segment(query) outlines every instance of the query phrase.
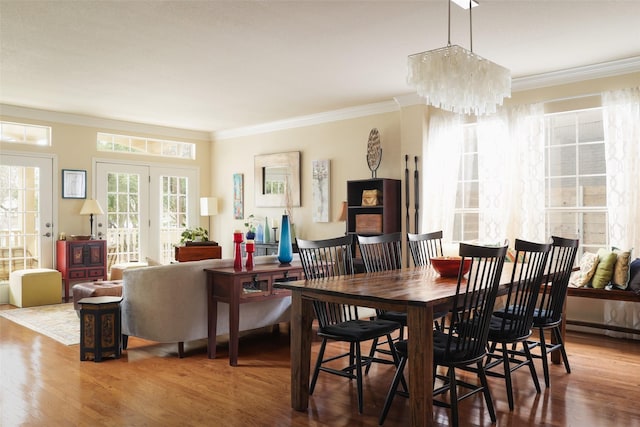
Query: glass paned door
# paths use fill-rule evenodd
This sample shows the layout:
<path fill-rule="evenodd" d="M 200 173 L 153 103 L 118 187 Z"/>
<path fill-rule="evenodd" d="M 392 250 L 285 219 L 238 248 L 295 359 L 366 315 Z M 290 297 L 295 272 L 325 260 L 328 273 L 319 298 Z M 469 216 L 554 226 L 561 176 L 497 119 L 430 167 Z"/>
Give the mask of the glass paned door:
<path fill-rule="evenodd" d="M 11 271 L 35 268 L 53 268 L 53 248 L 55 239 L 53 209 L 53 159 L 48 157 L 34 157 L 19 155 L 2 154 L 0 162 L 0 282 L 7 282 Z"/>
<path fill-rule="evenodd" d="M 138 261 L 144 261 L 143 254 L 147 253 L 146 246 L 149 230 L 148 224 L 149 210 L 149 168 L 145 166 L 138 166 L 104 163 L 97 163 L 97 199 L 103 207 L 106 215 L 99 215 L 97 221 L 98 238 L 107 240 L 107 266 L 108 270 L 115 264 Z"/>
<path fill-rule="evenodd" d="M 193 169 L 172 168 L 108 163 L 99 162 L 97 166 L 96 194 L 99 201 L 106 209 L 106 228 L 102 217 L 98 222 L 98 236 L 107 240 L 109 269 L 113 264 L 145 260 L 148 257 L 167 265 L 174 260 L 174 245 L 180 242 L 180 233 L 197 220 L 197 172 Z"/>
<path fill-rule="evenodd" d="M 152 206 L 157 206 L 157 232 L 152 237 L 152 246 L 158 250 L 158 260 L 164 264 L 174 261 L 174 246 L 180 242 L 180 235 L 185 228 L 196 226 L 198 217 L 197 206 L 198 196 L 197 188 L 198 176 L 194 169 L 152 167 L 151 170 L 152 200 L 156 194 L 159 201 Z M 152 228 L 154 223 L 152 218 Z"/>

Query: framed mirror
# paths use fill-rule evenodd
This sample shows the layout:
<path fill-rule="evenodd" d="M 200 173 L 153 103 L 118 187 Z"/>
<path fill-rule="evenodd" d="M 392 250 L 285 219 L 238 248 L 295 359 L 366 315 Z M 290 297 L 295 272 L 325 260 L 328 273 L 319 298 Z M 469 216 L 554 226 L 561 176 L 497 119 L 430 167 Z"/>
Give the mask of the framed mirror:
<path fill-rule="evenodd" d="M 285 153 L 279 153 L 263 155 L 256 155 L 254 158 L 254 173 L 255 207 L 287 207 L 287 199 L 289 199 L 291 206 L 300 207 L 300 152 L 287 152 Z"/>

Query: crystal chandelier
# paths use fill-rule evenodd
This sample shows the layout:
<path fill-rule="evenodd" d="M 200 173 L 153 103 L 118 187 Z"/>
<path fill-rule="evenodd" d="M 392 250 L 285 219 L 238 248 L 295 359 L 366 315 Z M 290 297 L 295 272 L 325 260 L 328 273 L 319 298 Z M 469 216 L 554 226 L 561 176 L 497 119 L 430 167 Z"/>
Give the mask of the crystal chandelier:
<path fill-rule="evenodd" d="M 408 56 L 408 72 L 407 81 L 428 104 L 446 110 L 458 113 L 481 115 L 495 113 L 497 105 L 502 105 L 504 98 L 511 96 L 511 76 L 509 70 L 482 57 L 473 53 L 472 27 L 471 10 L 473 1 L 469 1 L 470 44 L 471 51 L 457 45 L 451 45 L 451 0 L 449 1 L 448 43 L 446 47 L 436 49 Z"/>

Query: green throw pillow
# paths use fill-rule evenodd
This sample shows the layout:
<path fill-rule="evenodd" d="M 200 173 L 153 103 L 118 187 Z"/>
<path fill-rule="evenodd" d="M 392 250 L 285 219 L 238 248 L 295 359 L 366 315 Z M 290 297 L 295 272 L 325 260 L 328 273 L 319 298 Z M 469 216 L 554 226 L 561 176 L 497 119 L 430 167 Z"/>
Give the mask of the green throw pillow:
<path fill-rule="evenodd" d="M 598 252 L 599 261 L 596 270 L 592 279 L 592 287 L 595 288 L 601 289 L 608 285 L 612 279 L 614 267 L 617 257 L 616 253 L 601 248 Z"/>

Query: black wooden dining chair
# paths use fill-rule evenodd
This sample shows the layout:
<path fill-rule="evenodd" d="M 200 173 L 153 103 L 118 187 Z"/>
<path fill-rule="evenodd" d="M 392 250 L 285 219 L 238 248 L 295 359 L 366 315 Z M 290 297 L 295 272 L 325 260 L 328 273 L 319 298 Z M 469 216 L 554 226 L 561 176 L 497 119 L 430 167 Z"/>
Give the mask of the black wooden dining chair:
<path fill-rule="evenodd" d="M 537 392 L 541 391 L 532 356 L 527 341 L 532 332 L 533 317 L 539 291 L 551 244 L 542 244 L 516 239 L 514 247 L 516 252 L 509 289 L 505 297 L 504 308 L 493 313 L 490 324 L 488 339 L 490 347 L 485 366 L 487 375 L 500 377 L 505 379 L 509 408 L 514 410 L 514 405 L 511 373 L 520 368 L 528 366 Z M 522 345 L 524 356 L 515 350 L 518 344 Z M 502 365 L 502 372 L 491 370 Z"/>
<path fill-rule="evenodd" d="M 548 359 L 548 354 L 559 350 L 567 373 L 571 372 L 569 362 L 562 337 L 561 328 L 563 312 L 569 281 L 573 268 L 579 244 L 579 239 L 570 239 L 556 236 L 552 236 L 552 246 L 545 272 L 546 277 L 542 285 L 536 308 L 533 317 L 533 327 L 539 331 L 539 341 L 529 340 L 529 349 L 540 348 L 540 353 L 534 352 L 533 357 L 542 359 L 546 387 L 550 386 Z M 552 336 L 550 343 L 545 340 L 545 330 L 550 330 Z"/>
<path fill-rule="evenodd" d="M 315 314 L 319 324 L 318 333 L 322 340 L 310 386 L 309 395 L 313 394 L 320 371 L 329 373 L 356 380 L 357 384 L 358 410 L 363 413 L 363 388 L 362 381 L 363 375 L 362 368 L 371 364 L 375 359 L 361 355 L 361 343 L 386 336 L 387 340 L 391 343 L 391 334 L 402 326 L 396 322 L 382 319 L 364 320 L 359 318 L 357 306 L 314 300 L 313 305 Z M 323 240 L 307 240 L 297 239 L 299 254 L 306 278 L 320 280 L 336 276 L 353 274 L 352 248 L 353 236 L 347 235 L 343 237 Z M 350 351 L 334 356 L 323 358 L 328 340 L 348 342 L 350 346 Z M 326 364 L 332 361 L 348 357 L 348 365 L 340 370 Z M 394 348 L 390 345 L 392 357 L 397 366 L 399 360 Z"/>
<path fill-rule="evenodd" d="M 432 257 L 443 255 L 442 240 L 443 234 L 442 230 L 427 233 L 417 234 L 407 233 L 409 245 L 409 247 L 412 257 L 415 266 L 419 266 L 430 265 Z"/>
<path fill-rule="evenodd" d="M 499 286 L 507 246 L 497 247 L 484 247 L 460 243 L 459 255 L 464 259 L 472 260 L 468 277 L 459 273 L 457 281 L 456 293 L 453 299 L 452 309 L 457 315 L 445 317 L 445 322 L 451 322 L 443 331 L 437 330 L 433 331 L 434 383 L 434 405 L 451 408 L 451 418 L 453 426 L 459 426 L 458 402 L 482 391 L 492 422 L 496 422 L 495 412 L 484 369 L 483 363 L 487 350 L 487 341 L 491 317 Z M 408 339 L 394 344 L 400 357 L 400 361 L 388 392 L 382 412 L 379 419 L 379 425 L 383 424 L 396 393 L 408 360 Z M 480 385 L 456 379 L 456 369 L 468 367 L 474 365 L 480 381 Z M 436 375 L 437 366 L 447 367 L 447 375 Z M 450 395 L 449 400 L 436 398 L 448 391 Z M 465 393 L 459 396 L 458 387 L 469 390 Z M 421 379 L 409 378 L 414 381 Z"/>
<path fill-rule="evenodd" d="M 376 272 L 394 270 L 402 268 L 402 234 L 398 232 L 373 236 L 366 236 L 358 235 L 358 244 L 366 272 Z M 404 328 L 407 324 L 407 312 L 390 311 L 378 309 L 376 310 L 377 318 L 381 319 L 394 321 L 400 323 L 402 327 L 399 332 L 399 339 L 404 339 Z M 369 356 L 373 358 L 376 352 L 389 355 L 390 351 L 378 346 L 386 343 L 379 343 L 377 339 L 373 341 L 370 351 Z M 385 363 L 394 363 L 394 360 L 380 359 Z M 367 374 L 371 366 L 370 364 L 366 369 Z"/>
<path fill-rule="evenodd" d="M 431 258 L 439 256 L 443 256 L 442 239 L 443 234 L 442 230 L 427 233 L 417 234 L 408 233 L 408 238 L 409 248 L 412 256 L 413 262 L 415 266 L 425 266 L 431 264 Z M 439 311 L 434 313 L 434 325 L 436 329 L 442 329 L 442 324 L 440 319 L 448 314 L 448 311 Z"/>

